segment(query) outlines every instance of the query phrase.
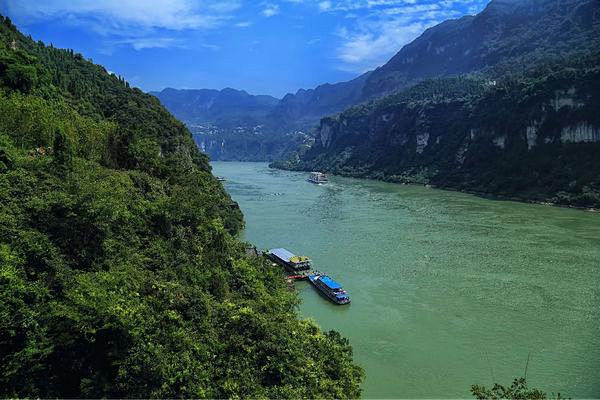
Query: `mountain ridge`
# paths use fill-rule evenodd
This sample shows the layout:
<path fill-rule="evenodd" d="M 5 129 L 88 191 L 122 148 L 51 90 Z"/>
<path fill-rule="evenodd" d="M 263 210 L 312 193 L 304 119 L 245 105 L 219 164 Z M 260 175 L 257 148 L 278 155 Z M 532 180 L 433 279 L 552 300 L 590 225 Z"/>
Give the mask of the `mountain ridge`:
<path fill-rule="evenodd" d="M 294 93 L 287 93 L 273 108 L 265 109 L 260 116 L 247 114 L 247 125 L 262 125 L 266 127 L 262 141 L 269 143 L 271 136 L 278 136 L 277 154 L 292 145 L 292 141 L 281 141 L 282 135 L 297 131 L 308 132 L 318 125 L 320 118 L 340 112 L 349 107 L 376 99 L 415 84 L 424 79 L 468 75 L 493 80 L 509 76 L 515 78 L 523 75 L 530 67 L 562 57 L 583 55 L 600 47 L 600 8 L 596 0 L 529 0 L 525 1 L 507 0 L 493 0 L 479 13 L 445 21 L 427 29 L 417 38 L 404 46 L 383 65 L 349 81 L 320 85 L 312 89 L 300 89 Z M 208 155 L 219 160 L 230 142 L 236 145 L 235 132 L 231 131 L 216 141 L 219 145 Z M 187 123 L 186 119 L 179 111 L 176 104 L 166 107 Z M 232 151 L 228 157 L 239 160 L 237 151 Z M 236 122 L 244 121 L 238 114 Z"/>
<path fill-rule="evenodd" d="M 493 0 L 478 14 L 445 21 L 424 31 L 422 35 L 404 47 L 385 64 L 372 73 L 366 84 L 364 98 L 371 98 L 403 88 L 410 84 L 426 78 L 453 76 L 477 72 L 490 79 L 502 74 L 508 69 L 521 73 L 533 65 L 550 61 L 558 56 L 582 55 L 598 48 L 600 43 L 600 13 L 598 5 L 594 0 L 571 0 L 559 2 L 552 0 Z"/>
<path fill-rule="evenodd" d="M 221 90 L 211 89 L 180 89 L 166 88 L 159 92 L 155 91 L 148 93 L 159 98 L 165 107 L 177 110 L 176 117 L 192 124 L 201 123 L 214 123 L 225 124 L 233 119 L 249 120 L 253 121 L 260 116 L 265 116 L 275 107 L 279 100 L 269 95 L 250 95 L 244 90 L 239 90 L 231 88 L 225 88 Z"/>

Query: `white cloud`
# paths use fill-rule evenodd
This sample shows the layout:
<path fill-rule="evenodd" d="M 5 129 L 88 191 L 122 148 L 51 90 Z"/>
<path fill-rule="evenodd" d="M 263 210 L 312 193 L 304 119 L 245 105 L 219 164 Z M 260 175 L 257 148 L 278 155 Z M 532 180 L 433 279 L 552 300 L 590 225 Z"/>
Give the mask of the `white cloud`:
<path fill-rule="evenodd" d="M 381 6 L 396 6 L 408 3 L 413 3 L 417 0 L 400 0 L 402 1 L 394 0 L 368 0 L 366 4 L 370 7 Z"/>
<path fill-rule="evenodd" d="M 339 69 L 351 72 L 361 73 L 374 68 L 384 63 L 404 45 L 412 40 L 424 30 L 426 26 L 421 22 L 413 22 L 408 24 L 399 20 L 385 21 L 378 32 L 367 29 L 363 29 L 355 32 L 350 32 L 347 30 L 342 30 L 337 33 L 344 38 L 345 42 L 338 54 L 338 58 L 343 62 Z"/>
<path fill-rule="evenodd" d="M 318 6 L 321 11 L 327 11 L 331 9 L 332 5 L 330 1 L 323 1 L 319 3 Z"/>
<path fill-rule="evenodd" d="M 236 0 L 229 1 L 221 1 L 213 2 L 207 6 L 208 9 L 219 13 L 232 12 L 237 10 L 241 8 L 242 6 L 241 2 Z"/>
<path fill-rule="evenodd" d="M 228 1 L 214 2 L 207 6 L 203 6 L 188 0 L 146 0 L 142 2 L 135 0 L 38 0 L 30 2 L 25 2 L 18 0 L 7 0 L 9 12 L 19 14 L 24 14 L 33 19 L 41 19 L 67 17 L 87 21 L 91 19 L 101 20 L 114 28 L 124 27 L 153 28 L 162 28 L 174 30 L 195 29 L 204 29 L 214 27 L 226 17 L 226 13 L 233 11 L 241 6 L 237 1 Z"/>
<path fill-rule="evenodd" d="M 439 9 L 439 5 L 434 3 L 435 4 L 424 4 L 414 5 L 402 7 L 394 7 L 385 9 L 383 12 L 390 15 L 399 14 L 414 14 L 415 17 L 418 18 L 420 13 L 422 13 L 426 11 L 435 10 Z"/>
<path fill-rule="evenodd" d="M 138 0 L 40 0 L 33 1 L 6 0 L 9 14 L 16 16 L 23 25 L 40 20 L 51 20 L 55 23 L 64 23 L 88 29 L 108 38 L 107 44 L 131 45 L 136 50 L 154 47 L 168 47 L 175 46 L 182 47 L 177 41 L 178 32 L 189 30 L 206 31 L 222 26 L 233 17 L 232 13 L 241 7 L 240 0 L 228 0 L 212 2 L 200 2 L 189 0 L 146 0 L 142 2 Z"/>
<path fill-rule="evenodd" d="M 429 7 L 434 6 L 446 8 L 451 8 L 457 5 L 470 5 L 477 10 L 481 10 L 489 0 L 440 0 L 436 1 L 432 0 L 336 0 L 312 0 L 312 2 L 321 12 L 347 12 L 357 10 L 385 10 L 389 8 L 398 7 L 404 8 L 408 5 L 415 5 L 425 7 Z M 305 1 L 299 0 L 299 2 L 309 3 L 309 1 Z"/>
<path fill-rule="evenodd" d="M 244 22 L 239 22 L 234 25 L 237 27 L 243 28 L 252 26 L 252 22 L 248 21 L 242 21 Z"/>
<path fill-rule="evenodd" d="M 394 0 L 369 0 L 360 2 L 349 0 L 340 0 L 335 2 L 327 1 L 329 7 L 323 8 L 319 2 L 318 7 L 321 12 L 335 12 L 342 11 L 349 12 L 352 17 L 358 14 L 359 18 L 345 18 L 344 26 L 338 26 L 336 33 L 342 40 L 341 46 L 336 55 L 341 64 L 337 68 L 349 72 L 360 73 L 373 69 L 385 63 L 406 44 L 418 37 L 424 30 L 449 18 L 458 17 L 464 13 L 457 10 L 456 5 L 460 4 L 463 8 L 470 6 L 469 10 L 481 10 L 484 5 L 483 0 L 444 0 L 440 1 Z"/>
<path fill-rule="evenodd" d="M 127 39 L 121 42 L 129 44 L 136 50 L 141 50 L 149 48 L 166 48 L 173 47 L 175 39 L 171 38 L 138 38 L 134 39 Z"/>
<path fill-rule="evenodd" d="M 270 4 L 266 6 L 266 7 L 262 12 L 263 15 L 268 18 L 273 16 L 279 14 L 279 6 L 275 4 Z"/>

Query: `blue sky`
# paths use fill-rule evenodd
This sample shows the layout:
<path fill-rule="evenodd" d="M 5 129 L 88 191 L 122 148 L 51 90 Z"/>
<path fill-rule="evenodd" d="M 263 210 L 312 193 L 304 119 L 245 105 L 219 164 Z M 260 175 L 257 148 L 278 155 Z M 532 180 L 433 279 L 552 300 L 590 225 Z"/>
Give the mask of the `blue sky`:
<path fill-rule="evenodd" d="M 125 78 L 133 85 L 145 91 L 160 90 L 166 87 L 183 88 L 220 88 L 229 87 L 246 90 L 253 94 L 268 94 L 279 97 L 302 88 L 311 88 L 326 82 L 332 83 L 351 79 L 386 62 L 404 45 L 420 35 L 425 29 L 447 19 L 480 12 L 489 0 L 307 0 L 255 1 L 227 0 L 221 1 L 177 0 L 0 0 L 0 13 L 8 15 L 22 32 L 55 47 L 71 48 Z"/>

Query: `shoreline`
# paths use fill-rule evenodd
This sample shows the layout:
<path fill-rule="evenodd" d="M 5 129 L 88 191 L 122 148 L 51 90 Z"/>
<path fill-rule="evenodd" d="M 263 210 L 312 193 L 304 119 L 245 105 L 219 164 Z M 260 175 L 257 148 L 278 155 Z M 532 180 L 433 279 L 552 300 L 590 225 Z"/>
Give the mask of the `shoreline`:
<path fill-rule="evenodd" d="M 465 190 L 460 190 L 450 187 L 445 187 L 429 184 L 406 183 L 404 184 L 410 185 L 423 186 L 427 188 L 437 189 L 457 192 L 464 193 L 487 199 L 501 201 L 511 201 L 529 204 L 534 204 L 552 207 L 565 208 L 594 213 L 600 213 L 600 208 L 586 207 L 564 204 L 559 204 L 547 201 L 543 201 L 527 199 L 516 197 L 512 197 L 481 192 Z"/>
<path fill-rule="evenodd" d="M 600 209 L 591 207 L 584 207 L 572 205 L 564 204 L 559 204 L 547 201 L 542 201 L 526 199 L 514 197 L 510 197 L 499 195 L 497 195 L 481 192 L 462 190 L 458 190 L 450 188 L 436 187 L 430 184 L 429 187 L 434 188 L 445 190 L 453 191 L 470 194 L 475 196 L 484 198 L 492 200 L 507 201 L 511 201 L 529 204 L 533 204 L 546 206 L 550 207 L 565 208 L 588 212 L 595 213 L 599 213 Z M 425 185 L 426 188 L 429 185 Z"/>

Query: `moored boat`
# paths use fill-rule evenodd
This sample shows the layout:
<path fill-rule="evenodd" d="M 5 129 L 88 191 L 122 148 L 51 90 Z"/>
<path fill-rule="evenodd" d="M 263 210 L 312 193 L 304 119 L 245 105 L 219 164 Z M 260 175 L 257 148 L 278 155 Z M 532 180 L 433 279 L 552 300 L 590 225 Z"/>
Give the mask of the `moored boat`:
<path fill-rule="evenodd" d="M 319 172 L 313 171 L 309 176 L 308 181 L 314 183 L 319 184 L 323 184 L 328 183 L 328 179 L 326 174 Z"/>
<path fill-rule="evenodd" d="M 309 277 L 310 282 L 325 295 L 332 301 L 337 304 L 341 305 L 350 303 L 350 298 L 341 285 L 326 275 L 314 275 Z"/>
<path fill-rule="evenodd" d="M 309 257 L 303 256 L 297 256 L 287 250 L 283 248 L 274 248 L 264 253 L 268 258 L 277 263 L 287 268 L 293 272 L 308 270 L 312 267 L 312 261 Z"/>

